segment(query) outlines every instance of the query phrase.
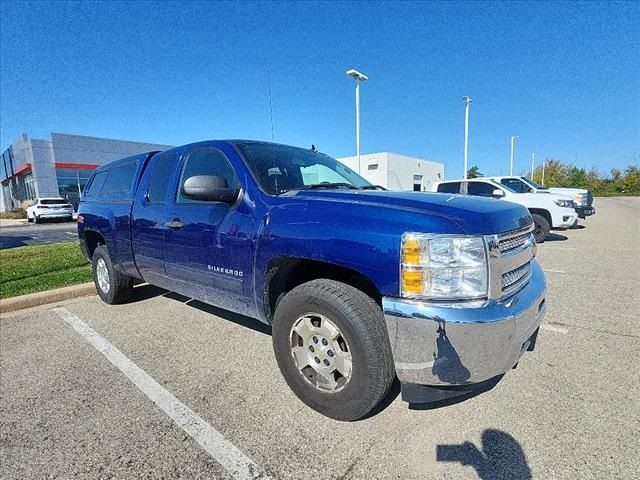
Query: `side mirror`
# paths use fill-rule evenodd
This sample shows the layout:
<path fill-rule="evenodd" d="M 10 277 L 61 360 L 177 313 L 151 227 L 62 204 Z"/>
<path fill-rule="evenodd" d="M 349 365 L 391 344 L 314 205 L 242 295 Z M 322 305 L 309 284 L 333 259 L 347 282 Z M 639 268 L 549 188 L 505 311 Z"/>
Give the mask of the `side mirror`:
<path fill-rule="evenodd" d="M 494 189 L 492 195 L 493 198 L 499 199 L 505 196 L 505 192 L 503 190 L 499 189 Z"/>
<path fill-rule="evenodd" d="M 182 189 L 182 193 L 184 197 L 195 200 L 220 202 L 227 203 L 233 203 L 237 198 L 239 193 L 237 189 L 230 189 L 226 180 L 221 177 L 209 175 L 199 175 L 190 177 L 185 181 Z"/>

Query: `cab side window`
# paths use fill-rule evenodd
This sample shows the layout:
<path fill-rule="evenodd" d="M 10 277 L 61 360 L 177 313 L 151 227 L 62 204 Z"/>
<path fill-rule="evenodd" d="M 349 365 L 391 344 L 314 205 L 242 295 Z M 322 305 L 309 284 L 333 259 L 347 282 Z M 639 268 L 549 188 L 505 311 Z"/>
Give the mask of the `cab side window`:
<path fill-rule="evenodd" d="M 460 188 L 461 182 L 453 182 L 449 183 L 445 183 L 438 185 L 437 191 L 443 193 L 449 193 L 456 194 L 460 193 Z"/>
<path fill-rule="evenodd" d="M 184 164 L 180 179 L 176 202 L 181 204 L 194 203 L 208 203 L 201 200 L 197 200 L 186 198 L 183 194 L 183 187 L 186 180 L 191 177 L 201 175 L 216 176 L 224 179 L 229 189 L 239 189 L 239 181 L 234 169 L 224 154 L 216 148 L 209 147 L 194 150 L 188 154 Z"/>
<path fill-rule="evenodd" d="M 158 155 L 152 159 L 151 172 L 148 182 L 147 198 L 150 203 L 164 203 L 168 186 L 177 158 L 175 154 L 167 154 L 165 155 Z"/>
<path fill-rule="evenodd" d="M 468 182 L 467 187 L 467 191 L 468 195 L 488 197 L 492 197 L 493 191 L 497 188 L 492 185 L 488 183 L 484 182 Z"/>
<path fill-rule="evenodd" d="M 500 180 L 500 183 L 510 188 L 518 193 L 526 193 L 532 190 L 525 182 L 518 179 L 506 178 Z"/>

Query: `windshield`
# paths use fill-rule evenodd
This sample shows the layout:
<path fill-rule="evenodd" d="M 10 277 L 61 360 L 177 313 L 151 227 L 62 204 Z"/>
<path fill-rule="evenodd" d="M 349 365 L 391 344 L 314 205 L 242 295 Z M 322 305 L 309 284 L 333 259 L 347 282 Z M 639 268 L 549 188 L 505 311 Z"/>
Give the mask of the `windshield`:
<path fill-rule="evenodd" d="M 542 186 L 538 184 L 534 181 L 525 177 L 521 177 L 522 180 L 531 186 L 536 189 L 545 190 L 548 188 Z"/>
<path fill-rule="evenodd" d="M 293 190 L 316 188 L 349 189 L 374 188 L 369 182 L 335 159 L 325 154 L 290 146 L 268 143 L 247 142 L 235 144 L 246 160 L 247 166 L 262 189 L 273 196 Z"/>

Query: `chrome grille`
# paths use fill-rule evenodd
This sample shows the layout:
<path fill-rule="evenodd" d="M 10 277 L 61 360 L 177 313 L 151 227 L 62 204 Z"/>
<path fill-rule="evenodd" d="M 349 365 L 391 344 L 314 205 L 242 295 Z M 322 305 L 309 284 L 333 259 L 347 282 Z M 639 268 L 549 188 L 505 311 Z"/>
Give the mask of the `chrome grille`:
<path fill-rule="evenodd" d="M 498 246 L 500 253 L 505 253 L 514 250 L 523 246 L 530 238 L 532 234 L 528 232 L 513 237 L 502 240 L 499 240 L 499 244 Z"/>
<path fill-rule="evenodd" d="M 502 275 L 502 291 L 505 292 L 511 290 L 515 288 L 525 281 L 529 277 L 530 273 L 530 262 L 527 263 Z"/>
<path fill-rule="evenodd" d="M 534 227 L 532 223 L 527 226 L 507 232 L 486 236 L 490 265 L 490 286 L 489 290 L 491 298 L 498 299 L 515 293 L 526 284 L 531 274 L 531 263 L 536 253 L 536 245 L 532 234 Z"/>

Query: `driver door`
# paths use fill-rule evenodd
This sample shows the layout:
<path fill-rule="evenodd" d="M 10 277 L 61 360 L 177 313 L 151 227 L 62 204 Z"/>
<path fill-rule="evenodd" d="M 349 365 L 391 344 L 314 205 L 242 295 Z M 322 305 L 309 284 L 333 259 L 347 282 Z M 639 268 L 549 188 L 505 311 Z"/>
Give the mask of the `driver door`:
<path fill-rule="evenodd" d="M 215 305 L 247 314 L 251 312 L 252 284 L 252 264 L 253 254 L 251 209 L 243 204 L 241 186 L 236 172 L 223 152 L 214 147 L 196 147 L 183 153 L 175 192 L 169 200 L 165 225 L 165 266 L 168 275 L 175 284 L 171 288 L 177 292 Z M 225 179 L 229 188 L 237 188 L 240 192 L 238 198 L 232 203 L 196 200 L 185 197 L 182 187 L 188 178 L 201 175 L 211 175 Z"/>

